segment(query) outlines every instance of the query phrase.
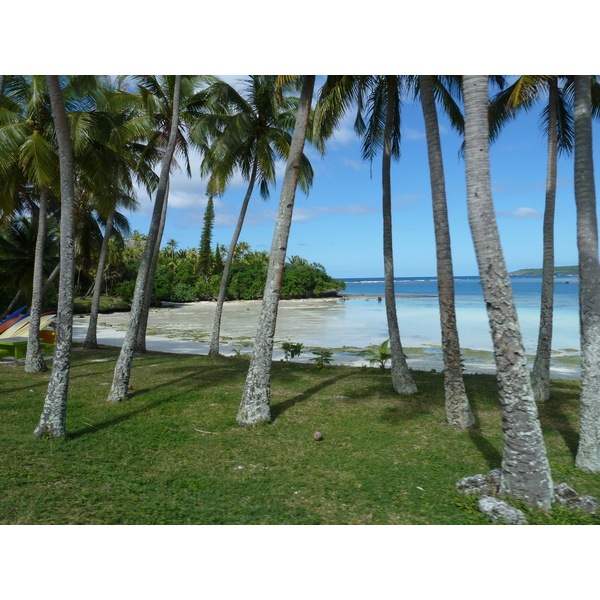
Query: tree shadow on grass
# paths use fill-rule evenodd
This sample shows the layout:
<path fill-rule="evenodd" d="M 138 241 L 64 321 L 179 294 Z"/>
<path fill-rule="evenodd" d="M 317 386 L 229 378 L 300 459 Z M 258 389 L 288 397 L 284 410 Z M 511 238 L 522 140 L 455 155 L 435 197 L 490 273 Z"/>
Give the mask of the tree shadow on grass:
<path fill-rule="evenodd" d="M 541 424 L 543 429 L 555 431 L 562 437 L 569 451 L 574 458 L 576 457 L 579 443 L 579 430 L 574 426 L 573 419 L 573 414 L 569 414 L 564 408 L 570 404 L 578 403 L 578 393 L 570 387 L 562 385 L 558 382 L 552 382 L 551 392 L 549 401 L 537 405 Z M 574 410 L 575 415 L 578 411 Z"/>
<path fill-rule="evenodd" d="M 92 434 L 130 419 L 138 415 L 151 410 L 167 403 L 177 401 L 181 389 L 176 388 L 176 393 L 170 394 L 169 396 L 144 405 L 129 412 L 97 424 L 88 426 L 67 435 L 68 439 L 74 439 L 88 434 Z M 170 380 L 150 388 L 137 390 L 127 396 L 127 399 L 132 399 L 142 395 L 150 389 L 154 391 L 165 388 L 170 388 L 179 384 L 187 380 L 201 378 L 208 371 L 224 371 L 216 367 L 213 369 L 204 369 L 200 372 L 194 370 L 190 373 L 177 379 Z M 222 377 L 210 382 L 213 385 L 217 385 Z M 202 387 L 207 387 L 205 379 Z"/>
<path fill-rule="evenodd" d="M 95 425 L 91 425 L 67 434 L 67 439 L 75 439 L 88 434 L 93 434 L 128 420 L 136 416 L 149 411 L 163 404 L 174 401 L 174 397 L 168 397 L 156 401 L 150 404 L 145 405 L 127 413 L 109 420 L 104 421 Z"/>
<path fill-rule="evenodd" d="M 317 385 L 312 387 L 301 393 L 281 402 L 271 405 L 271 419 L 274 421 L 287 410 L 295 405 L 296 403 L 301 402 L 310 398 L 319 392 L 344 379 L 353 376 L 353 373 L 344 373 L 321 382 Z"/>
<path fill-rule="evenodd" d="M 470 427 L 467 432 L 473 444 L 481 454 L 487 463 L 490 470 L 501 467 L 502 459 L 502 452 L 497 449 L 495 445 L 486 438 L 477 427 Z"/>

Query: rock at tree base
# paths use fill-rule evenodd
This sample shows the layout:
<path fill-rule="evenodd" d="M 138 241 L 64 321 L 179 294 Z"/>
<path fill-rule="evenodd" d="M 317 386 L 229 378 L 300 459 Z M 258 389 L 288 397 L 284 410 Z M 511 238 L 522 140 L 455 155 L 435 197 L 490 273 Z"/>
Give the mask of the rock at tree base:
<path fill-rule="evenodd" d="M 479 499 L 478 506 L 479 510 L 488 518 L 493 522 L 500 522 L 511 525 L 527 524 L 527 520 L 523 512 L 513 507 L 505 501 L 489 496 L 484 495 Z"/>
<path fill-rule="evenodd" d="M 461 479 L 456 485 L 456 489 L 460 494 L 467 495 L 494 495 L 498 493 L 500 484 L 501 469 L 495 469 L 486 474 L 481 474 Z"/>
<path fill-rule="evenodd" d="M 597 498 L 588 495 L 580 496 L 569 486 L 565 482 L 555 486 L 555 499 L 556 503 L 567 508 L 581 510 L 595 515 L 600 507 L 600 503 Z"/>

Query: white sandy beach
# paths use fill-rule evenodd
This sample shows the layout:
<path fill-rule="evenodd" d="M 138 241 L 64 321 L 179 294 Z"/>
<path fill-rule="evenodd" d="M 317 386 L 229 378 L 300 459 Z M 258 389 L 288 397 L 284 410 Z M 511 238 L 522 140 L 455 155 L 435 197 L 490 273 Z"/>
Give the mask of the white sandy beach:
<path fill-rule="evenodd" d="M 345 301 L 335 298 L 302 300 L 282 300 L 280 304 L 275 339 L 274 361 L 284 359 L 280 344 L 285 341 L 304 344 L 305 350 L 295 361 L 308 362 L 313 356 L 310 349 L 317 347 L 334 349 L 333 363 L 356 366 L 368 365 L 364 358 L 355 355 L 356 350 L 385 341 L 387 335 L 383 304 L 376 300 L 360 298 Z M 165 303 L 163 307 L 151 309 L 148 328 L 147 345 L 149 350 L 191 354 L 207 354 L 213 322 L 215 302 Z M 439 321 L 429 315 L 403 315 L 414 326 L 401 329 L 402 339 L 410 367 L 419 370 L 443 370 L 443 364 L 439 343 Z M 222 354 L 251 353 L 262 301 L 226 302 L 223 312 L 220 349 Z M 130 313 L 114 313 L 99 315 L 98 342 L 105 345 L 121 346 Z M 492 354 L 485 351 L 490 332 L 484 331 L 479 347 L 470 347 L 477 352 L 465 351 L 465 373 L 495 373 Z M 555 378 L 579 379 L 579 368 L 567 365 L 554 365 L 550 375 Z M 89 318 L 76 316 L 74 320 L 73 339 L 81 343 L 85 338 Z M 363 302 L 360 312 L 352 310 L 358 306 L 355 302 Z"/>

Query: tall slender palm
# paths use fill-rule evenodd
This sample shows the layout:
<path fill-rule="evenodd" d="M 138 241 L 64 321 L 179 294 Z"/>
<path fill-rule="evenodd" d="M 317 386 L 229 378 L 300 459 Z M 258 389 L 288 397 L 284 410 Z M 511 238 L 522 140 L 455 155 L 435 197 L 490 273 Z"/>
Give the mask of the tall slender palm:
<path fill-rule="evenodd" d="M 40 420 L 34 432 L 35 437 L 45 435 L 53 438 L 64 437 L 66 433 L 66 411 L 72 339 L 73 301 L 74 229 L 73 207 L 74 203 L 74 183 L 75 179 L 73 149 L 62 92 L 60 86 L 58 76 L 48 75 L 47 82 L 59 149 L 60 167 L 61 211 L 60 258 L 61 263 L 55 346 L 53 365 L 47 392 Z"/>
<path fill-rule="evenodd" d="M 383 225 L 383 247 L 386 313 L 390 343 L 392 384 L 398 393 L 407 394 L 415 393 L 417 389 L 408 367 L 402 346 L 397 319 L 394 282 L 391 199 L 391 160 L 400 156 L 400 97 L 403 85 L 403 76 L 329 76 L 321 91 L 315 117 L 315 135 L 318 145 L 324 150 L 324 140 L 331 136 L 341 118 L 352 105 L 358 104 L 355 130 L 362 139 L 362 158 L 371 162 L 382 149 L 382 203 Z"/>
<path fill-rule="evenodd" d="M 175 127 L 175 150 L 173 156 L 182 160 L 187 175 L 191 177 L 187 131 L 202 110 L 204 97 L 198 89 L 203 86 L 213 84 L 217 78 L 209 76 L 182 76 L 180 82 L 180 115 L 175 126 L 172 121 L 173 107 L 173 92 L 175 81 L 174 76 L 134 76 L 134 81 L 140 101 L 141 115 L 130 125 L 139 124 L 141 133 L 143 133 L 148 153 L 158 148 L 163 149 L 167 146 L 172 128 Z M 152 295 L 152 287 L 157 261 L 151 263 L 136 340 L 136 351 L 145 352 L 146 346 L 145 342 L 147 325 Z M 163 232 L 159 230 L 158 246 L 160 247 Z M 146 160 L 146 154 L 141 154 L 140 161 Z M 168 186 L 164 202 L 168 202 Z M 146 138 L 148 129 L 154 133 Z M 175 157 L 173 159 L 172 169 L 176 166 Z"/>
<path fill-rule="evenodd" d="M 553 484 L 530 380 L 511 287 L 502 251 L 492 200 L 489 154 L 488 76 L 463 76 L 463 89 L 465 112 L 465 153 L 468 211 L 469 219 L 492 335 L 502 413 L 504 440 L 500 491 L 504 495 L 520 498 L 530 505 L 550 509 L 553 496 Z"/>
<path fill-rule="evenodd" d="M 298 180 L 300 174 L 303 151 L 309 120 L 315 79 L 315 75 L 304 75 L 302 81 L 302 87 L 299 104 L 281 191 L 278 213 L 269 258 L 267 277 L 254 347 L 237 419 L 239 425 L 252 425 L 270 421 L 270 378 L 274 338 L 283 272 Z"/>
<path fill-rule="evenodd" d="M 31 324 L 29 331 L 27 350 L 24 368 L 26 372 L 47 371 L 39 336 L 39 328 L 41 309 L 42 272 L 44 259 L 43 255 L 46 233 L 46 219 L 50 190 L 58 185 L 58 157 L 52 141 L 53 129 L 49 97 L 43 76 L 12 76 L 8 82 L 7 91 L 8 108 L 2 115 L 0 123 L 0 161 L 3 165 L 2 170 L 10 174 L 5 181 L 5 193 L 15 197 L 22 177 L 35 187 L 39 196 L 39 205 L 28 207 L 37 220 L 37 235 L 30 314 Z"/>
<path fill-rule="evenodd" d="M 368 101 L 370 107 L 369 126 L 364 130 L 363 157 L 373 158 L 373 153 L 382 135 L 382 193 L 384 274 L 385 284 L 385 300 L 390 344 L 392 382 L 395 390 L 402 394 L 412 394 L 418 391 L 407 365 L 401 341 L 397 317 L 394 281 L 391 194 L 391 157 L 398 157 L 400 152 L 400 104 L 401 80 L 396 76 L 378 77 Z M 381 120 L 385 113 L 383 131 L 381 131 Z"/>
<path fill-rule="evenodd" d="M 431 184 L 434 226 L 436 246 L 438 290 L 444 366 L 444 378 L 446 417 L 449 424 L 456 427 L 465 428 L 474 424 L 475 420 L 469 404 L 463 378 L 459 338 L 456 320 L 454 289 L 454 276 L 453 272 L 448 214 L 446 199 L 445 181 L 438 121 L 434 90 L 434 79 L 430 76 L 418 76 L 419 91 L 425 122 Z"/>
<path fill-rule="evenodd" d="M 215 315 L 209 354 L 218 356 L 221 319 L 230 270 L 250 199 L 256 184 L 265 200 L 269 197 L 269 186 L 275 183 L 275 160 L 287 158 L 290 146 L 294 112 L 297 107 L 297 98 L 284 97 L 278 102 L 275 94 L 276 76 L 254 76 L 246 80 L 242 92 L 223 81 L 216 82 L 204 91 L 207 99 L 206 113 L 197 122 L 189 136 L 205 151 L 201 169 L 203 175 L 210 176 L 209 185 L 217 193 L 222 194 L 237 169 L 248 184 L 223 270 L 215 311 Z M 307 193 L 312 183 L 313 171 L 308 159 L 303 155 L 298 183 L 303 191 Z"/>
<path fill-rule="evenodd" d="M 171 126 L 168 141 L 163 158 L 150 228 L 138 272 L 127 332 L 121 350 L 114 373 L 113 382 L 108 400 L 112 402 L 119 402 L 126 397 L 128 388 L 135 345 L 154 248 L 158 241 L 160 218 L 166 196 L 170 170 L 177 140 L 178 130 L 181 83 L 182 76 L 178 75 L 174 78 L 173 87 Z"/>
<path fill-rule="evenodd" d="M 149 193 L 155 188 L 156 182 L 151 167 L 157 159 L 145 145 L 137 141 L 140 136 L 139 127 L 133 130 L 129 126 L 129 121 L 137 115 L 125 102 L 124 93 L 110 89 L 101 89 L 96 96 L 97 109 L 95 116 L 97 127 L 94 147 L 101 153 L 112 156 L 109 166 L 109 177 L 112 185 L 104 186 L 95 194 L 96 210 L 105 220 L 104 234 L 99 255 L 87 333 L 84 343 L 84 348 L 97 348 L 97 325 L 103 276 L 107 263 L 110 239 L 112 234 L 118 207 L 123 206 L 130 209 L 137 205 L 133 184 L 133 178 L 145 186 Z M 139 160 L 143 153 L 145 160 Z M 128 95 L 131 104 L 133 99 Z"/>
<path fill-rule="evenodd" d="M 581 375 L 581 394 L 580 439 L 575 463 L 578 468 L 587 472 L 600 473 L 600 266 L 598 256 L 598 232 L 592 147 L 591 76 L 574 76 L 575 166 L 574 178 L 577 213 L 577 241 L 579 257 L 580 301 Z"/>
<path fill-rule="evenodd" d="M 491 113 L 497 116 L 497 124 L 493 135 L 495 139 L 503 122 L 509 118 L 514 117 L 519 110 L 529 110 L 541 97 L 546 101 L 542 114 L 542 127 L 547 136 L 548 151 L 544 218 L 543 225 L 543 259 L 540 321 L 536 354 L 531 379 L 536 400 L 547 401 L 550 395 L 550 364 L 553 322 L 554 270 L 554 222 L 557 180 L 557 158 L 560 152 L 569 153 L 573 150 L 572 81 L 572 77 L 546 76 L 521 76 L 516 82 L 498 94 L 491 103 Z"/>

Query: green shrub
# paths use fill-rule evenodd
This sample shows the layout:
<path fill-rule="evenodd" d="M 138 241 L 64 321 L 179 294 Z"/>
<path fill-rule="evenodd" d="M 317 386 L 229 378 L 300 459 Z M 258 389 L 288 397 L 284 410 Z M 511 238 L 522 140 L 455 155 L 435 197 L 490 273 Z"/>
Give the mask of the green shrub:
<path fill-rule="evenodd" d="M 185 283 L 177 283 L 174 288 L 170 299 L 175 302 L 186 302 L 194 300 L 197 297 L 196 292 L 196 287 Z"/>

